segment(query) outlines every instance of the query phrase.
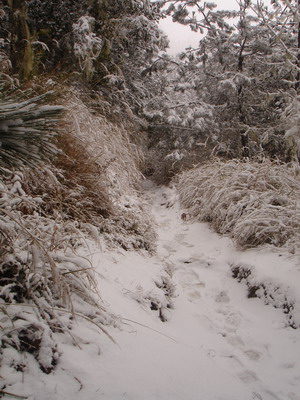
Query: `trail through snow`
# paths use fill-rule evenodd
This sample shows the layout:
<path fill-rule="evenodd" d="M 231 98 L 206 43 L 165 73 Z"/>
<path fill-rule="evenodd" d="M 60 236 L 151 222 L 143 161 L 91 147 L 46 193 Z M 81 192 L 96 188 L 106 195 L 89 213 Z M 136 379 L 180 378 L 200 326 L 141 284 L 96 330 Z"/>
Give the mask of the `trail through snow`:
<path fill-rule="evenodd" d="M 285 318 L 281 311 L 269 306 L 265 306 L 260 299 L 248 299 L 245 286 L 233 279 L 229 264 L 234 263 L 253 263 L 262 268 L 271 268 L 271 271 L 286 267 L 279 253 L 261 254 L 257 251 L 245 253 L 236 251 L 230 239 L 218 235 L 210 230 L 208 225 L 199 223 L 183 223 L 180 219 L 179 203 L 172 199 L 173 193 L 165 189 L 156 192 L 152 201 L 154 207 L 153 211 L 158 223 L 159 245 L 158 254 L 173 265 L 177 293 L 170 319 L 162 329 L 177 340 L 177 344 L 170 355 L 167 350 L 169 344 L 164 344 L 157 354 L 160 367 L 151 376 L 161 375 L 167 378 L 160 387 L 161 399 L 218 399 L 222 400 L 247 399 L 300 399 L 300 367 L 299 358 L 300 350 L 299 331 L 285 327 Z M 172 361 L 173 368 L 168 368 L 166 358 Z M 171 386 L 174 393 L 167 392 Z"/>
<path fill-rule="evenodd" d="M 127 251 L 104 252 L 93 254 L 93 262 L 99 274 L 99 291 L 108 308 L 119 315 L 121 322 L 118 328 L 106 327 L 119 345 L 112 343 L 94 327 L 80 322 L 74 326 L 73 335 L 86 338 L 80 345 L 82 349 L 73 346 L 71 339 L 62 338 L 60 349 L 63 355 L 55 373 L 47 376 L 36 370 L 35 376 L 26 376 L 12 388 L 15 393 L 27 393 L 29 399 L 117 400 L 121 399 L 134 400 L 300 400 L 300 331 L 287 326 L 286 316 L 281 310 L 265 304 L 261 299 L 247 297 L 247 286 L 232 278 L 230 263 L 247 263 L 253 265 L 265 279 L 272 270 L 274 281 L 283 281 L 296 302 L 299 284 L 299 261 L 268 250 L 241 252 L 237 251 L 229 238 L 222 237 L 210 230 L 207 224 L 180 220 L 181 211 L 174 190 L 166 188 L 155 188 L 148 183 L 144 190 L 151 203 L 158 233 L 158 255 L 153 257 Z M 166 288 L 170 284 L 172 299 L 166 298 Z M 161 322 L 162 314 L 167 321 Z"/>

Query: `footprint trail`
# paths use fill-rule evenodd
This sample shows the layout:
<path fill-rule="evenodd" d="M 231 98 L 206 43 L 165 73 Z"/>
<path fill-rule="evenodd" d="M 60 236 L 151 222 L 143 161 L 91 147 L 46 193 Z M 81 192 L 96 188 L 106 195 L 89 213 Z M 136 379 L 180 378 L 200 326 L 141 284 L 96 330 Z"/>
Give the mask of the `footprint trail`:
<path fill-rule="evenodd" d="M 177 290 L 172 317 L 168 323 L 171 334 L 173 326 L 179 336 L 184 335 L 189 328 L 192 333 L 187 336 L 190 346 L 205 348 L 206 357 L 212 359 L 218 368 L 225 369 L 244 386 L 245 390 L 241 400 L 255 399 L 272 400 L 300 400 L 300 365 L 299 360 L 300 348 L 299 333 L 286 326 L 282 313 L 274 308 L 265 305 L 257 299 L 249 299 L 245 287 L 232 278 L 230 263 L 235 262 L 241 257 L 241 253 L 236 251 L 229 238 L 222 237 L 210 230 L 208 225 L 192 221 L 182 221 L 180 215 L 185 210 L 180 210 L 178 203 L 172 190 L 167 188 L 154 191 L 150 196 L 156 221 L 159 238 L 158 252 L 160 257 L 173 266 L 173 277 Z M 178 331 L 178 314 L 181 315 L 182 332 Z M 199 370 L 203 366 L 199 363 Z"/>

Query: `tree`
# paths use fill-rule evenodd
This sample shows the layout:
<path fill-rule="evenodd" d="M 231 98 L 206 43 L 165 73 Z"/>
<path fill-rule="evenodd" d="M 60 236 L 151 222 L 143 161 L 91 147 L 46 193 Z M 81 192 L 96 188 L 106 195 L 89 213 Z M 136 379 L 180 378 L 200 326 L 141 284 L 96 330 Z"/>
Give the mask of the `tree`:
<path fill-rule="evenodd" d="M 14 72 L 19 71 L 21 79 L 28 80 L 31 76 L 33 71 L 34 56 L 31 41 L 31 36 L 28 24 L 28 5 L 26 0 L 11 0 L 13 1 L 3 0 L 3 4 L 1 8 L 1 18 L 3 20 L 4 30 L 2 27 L 1 34 L 5 37 L 1 37 L 2 41 L 5 38 L 7 46 L 9 40 L 10 50 L 10 58 Z"/>
<path fill-rule="evenodd" d="M 276 44 L 277 50 L 276 70 L 282 75 L 282 80 L 289 89 L 285 91 L 285 106 L 281 108 L 281 116 L 282 128 L 285 133 L 286 153 L 286 157 L 288 161 L 294 161 L 298 162 L 300 155 L 300 134 L 298 113 L 299 109 L 299 100 L 298 98 L 300 86 L 300 0 L 294 2 L 278 0 L 272 0 L 272 8 L 270 9 L 264 5 L 261 0 L 257 5 L 252 7 L 256 14 L 268 31 L 273 40 Z M 284 97 L 282 94 L 277 97 L 277 102 Z"/>
<path fill-rule="evenodd" d="M 149 0 L 109 0 L 82 0 L 51 0 L 47 1 L 39 0 L 16 0 L 12 1 L 4 0 L 1 10 L 1 17 L 3 21 L 3 27 L 0 31 L 2 41 L 5 42 L 5 48 L 13 64 L 14 72 L 21 72 L 21 77 L 26 80 L 34 73 L 41 71 L 46 72 L 62 70 L 66 71 L 83 70 L 83 74 L 89 81 L 93 77 L 95 82 L 99 81 L 107 75 L 115 75 L 120 73 L 129 58 L 145 57 L 149 58 L 166 46 L 166 41 L 158 28 L 157 22 L 160 14 L 159 8 Z M 85 51 L 84 59 L 81 58 Z"/>
<path fill-rule="evenodd" d="M 285 130 L 283 112 L 293 95 L 294 78 L 298 73 L 298 48 L 297 43 L 298 25 L 295 7 L 290 7 L 290 16 L 282 16 L 284 10 L 276 5 L 275 12 L 259 3 L 256 7 L 250 0 L 241 0 L 239 4 L 240 8 L 236 13 L 215 12 L 213 5 L 195 1 L 167 1 L 163 4 L 170 4 L 166 12 L 172 14 L 174 20 L 187 24 L 205 34 L 200 40 L 197 48 L 187 49 L 181 56 L 182 61 L 178 68 L 179 74 L 185 82 L 181 81 L 181 96 L 204 102 L 211 107 L 214 115 L 208 117 L 215 120 L 215 130 L 208 125 L 204 126 L 204 132 L 218 143 L 215 150 L 222 155 L 253 157 L 264 153 L 287 160 L 287 142 L 284 136 Z M 182 115 L 186 116 L 191 105 L 183 101 L 181 112 L 179 104 L 173 96 L 177 120 Z M 227 22 L 221 19 L 235 16 L 237 21 L 229 27 Z M 290 33 L 282 35 L 285 30 Z"/>

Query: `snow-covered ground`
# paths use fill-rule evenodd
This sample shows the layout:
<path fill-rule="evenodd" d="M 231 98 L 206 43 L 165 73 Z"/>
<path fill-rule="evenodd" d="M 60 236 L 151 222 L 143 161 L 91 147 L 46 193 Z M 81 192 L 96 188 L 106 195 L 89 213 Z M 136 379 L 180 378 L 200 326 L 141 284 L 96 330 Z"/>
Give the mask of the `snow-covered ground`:
<path fill-rule="evenodd" d="M 113 342 L 95 326 L 84 320 L 77 319 L 72 332 L 73 337 L 61 336 L 59 350 L 62 355 L 54 373 L 47 375 L 42 373 L 27 354 L 26 361 L 31 367 L 30 375 L 26 370 L 12 373 L 12 368 L 7 367 L 0 369 L 0 377 L 12 384 L 5 390 L 32 400 L 90 400 L 107 399 L 150 400 L 154 399 L 173 400 L 300 400 L 300 331 L 289 326 L 299 324 L 300 290 L 300 266 L 298 257 L 266 249 L 242 252 L 236 251 L 230 239 L 218 235 L 210 230 L 207 224 L 181 220 L 180 215 L 185 210 L 180 210 L 175 190 L 167 188 L 156 188 L 148 182 L 145 186 L 145 193 L 152 205 L 153 217 L 157 223 L 158 251 L 155 256 L 123 251 L 95 251 L 91 256 L 98 275 L 99 291 L 108 309 L 120 318 L 113 318 L 116 324 L 105 328 L 118 344 Z M 248 271 L 240 282 L 232 276 L 235 269 Z M 14 356 L 13 352 L 5 349 L 5 357 Z M 248 298 L 250 289 L 257 297 Z M 74 339 L 79 343 L 74 347 Z"/>

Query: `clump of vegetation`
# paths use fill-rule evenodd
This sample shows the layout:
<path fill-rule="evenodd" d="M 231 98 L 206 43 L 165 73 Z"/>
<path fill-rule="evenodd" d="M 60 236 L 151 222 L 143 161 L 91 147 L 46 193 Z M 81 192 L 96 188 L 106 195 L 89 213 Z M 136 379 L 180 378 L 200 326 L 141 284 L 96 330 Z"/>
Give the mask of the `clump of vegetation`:
<path fill-rule="evenodd" d="M 1 144 L 0 155 L 0 168 L 11 167 L 21 167 L 26 166 L 35 167 L 43 161 L 47 161 L 57 153 L 57 149 L 54 144 L 53 140 L 55 129 L 59 115 L 64 109 L 62 106 L 53 106 L 40 104 L 47 95 L 47 93 L 40 96 L 21 100 L 12 94 L 8 96 L 8 100 L 2 100 L 0 103 L 0 140 Z"/>
<path fill-rule="evenodd" d="M 256 162 L 231 160 L 226 162 L 218 161 L 202 166 L 181 174 L 178 179 L 177 185 L 182 203 L 194 217 L 202 221 L 210 222 L 217 232 L 230 235 L 238 246 L 244 249 L 265 244 L 271 244 L 277 246 L 286 246 L 293 252 L 298 245 L 300 233 L 300 214 L 299 210 L 300 180 L 298 167 L 265 160 Z"/>
<path fill-rule="evenodd" d="M 0 191 L 0 305 L 3 316 L 1 324 L 2 332 L 0 340 L 2 349 L 13 348 L 20 352 L 27 352 L 33 355 L 45 373 L 51 373 L 60 356 L 55 339 L 55 333 L 60 332 L 71 336 L 74 318 L 86 318 L 112 339 L 103 327 L 107 324 L 116 324 L 118 319 L 105 309 L 99 293 L 89 255 L 92 247 L 96 252 L 101 250 L 101 242 L 113 246 L 120 245 L 125 249 L 145 249 L 153 252 L 155 245 L 155 235 L 146 209 L 138 199 L 138 185 L 141 175 L 139 171 L 142 161 L 141 154 L 131 142 L 124 126 L 109 122 L 105 117 L 95 116 L 80 98 L 79 92 L 69 92 L 65 107 L 42 105 L 43 96 L 20 102 L 7 101 L 0 110 L 1 124 L 0 134 L 4 145 L 1 150 Z M 17 369 L 22 368 L 15 359 Z"/>
<path fill-rule="evenodd" d="M 25 176 L 21 173 L 6 171 L 5 175 L 0 178 L 0 245 L 1 249 L 0 262 L 0 306 L 3 313 L 2 324 L 1 348 L 12 347 L 22 352 L 29 352 L 36 358 L 42 370 L 46 373 L 50 373 L 55 366 L 59 357 L 56 343 L 51 333 L 59 332 L 70 333 L 72 326 L 72 321 L 76 315 L 89 319 L 98 325 L 102 331 L 101 323 L 107 318 L 102 316 L 107 314 L 98 295 L 92 266 L 87 259 L 78 255 L 78 250 L 87 244 L 87 240 L 97 240 L 93 235 L 95 231 L 88 225 L 79 229 L 75 221 L 65 219 L 58 213 L 54 216 L 46 215 L 43 209 L 44 200 L 40 197 L 30 195 L 24 191 L 22 185 Z"/>
<path fill-rule="evenodd" d="M 64 172 L 65 184 L 71 189 L 71 194 L 75 188 L 81 189 L 80 201 L 90 201 L 90 206 L 84 206 L 82 211 L 85 216 L 85 222 L 95 225 L 110 242 L 117 243 L 127 250 L 134 249 L 145 249 L 151 251 L 155 250 L 155 234 L 147 208 L 139 197 L 139 188 L 142 177 L 141 172 L 144 162 L 141 148 L 132 142 L 129 135 L 130 130 L 123 121 L 111 122 L 105 116 L 97 115 L 88 107 L 80 97 L 80 93 L 75 91 L 68 94 L 66 122 L 69 127 L 69 133 L 60 138 L 60 145 L 65 153 L 58 159 L 58 167 Z M 99 105 L 104 100 L 99 97 L 97 100 Z M 78 216 L 79 221 L 83 217 Z"/>
<path fill-rule="evenodd" d="M 103 306 L 97 290 L 92 266 L 86 258 L 78 255 L 78 249 L 87 246 L 88 241 L 99 241 L 97 229 L 91 225 L 77 220 L 64 211 L 63 201 L 57 201 L 59 196 L 49 197 L 49 194 L 60 193 L 65 189 L 64 194 L 71 196 L 71 190 L 60 183 L 59 178 L 63 180 L 61 172 L 50 163 L 60 151 L 55 143 L 55 127 L 64 107 L 45 106 L 40 104 L 44 95 L 19 102 L 13 99 L 1 104 L 0 110 L 1 126 L 0 132 L 2 145 L 0 152 L 1 157 L 0 184 L 0 305 L 3 316 L 1 320 L 1 349 L 13 348 L 20 352 L 27 352 L 33 355 L 45 373 L 51 373 L 60 356 L 52 333 L 59 332 L 70 333 L 75 315 L 91 320 L 103 332 L 102 322 L 111 320 Z M 80 215 L 79 209 L 85 206 L 77 202 L 75 216 Z M 45 187 L 51 182 L 50 189 Z"/>
<path fill-rule="evenodd" d="M 267 281 L 258 280 L 253 273 L 253 266 L 246 264 L 234 263 L 230 265 L 232 273 L 232 277 L 243 283 L 247 286 L 248 294 L 248 298 L 259 298 L 263 300 L 264 304 L 273 306 L 274 308 L 281 309 L 286 316 L 287 321 L 287 325 L 297 330 L 300 326 L 300 321 L 298 309 L 298 305 L 293 297 L 289 292 L 289 289 L 279 284 L 269 280 Z"/>

